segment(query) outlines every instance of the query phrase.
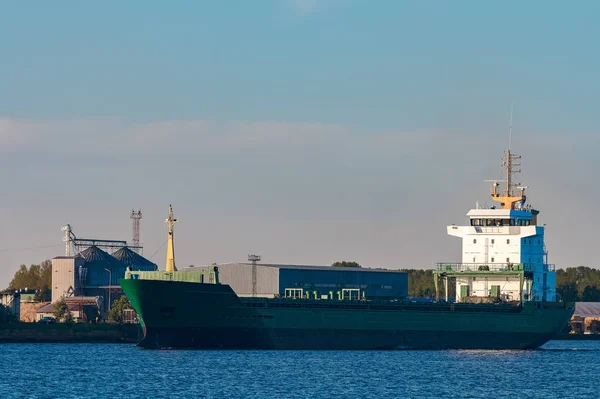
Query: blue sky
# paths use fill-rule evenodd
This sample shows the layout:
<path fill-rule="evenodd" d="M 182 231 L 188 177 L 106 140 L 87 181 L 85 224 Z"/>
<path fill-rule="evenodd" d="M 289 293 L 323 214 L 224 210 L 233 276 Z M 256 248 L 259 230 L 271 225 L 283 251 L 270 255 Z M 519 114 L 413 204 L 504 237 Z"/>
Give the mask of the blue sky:
<path fill-rule="evenodd" d="M 530 196 L 547 225 L 550 260 L 560 266 L 584 264 L 595 267 L 594 225 L 600 221 L 593 208 L 600 191 L 595 184 L 600 117 L 596 110 L 599 84 L 600 56 L 595 41 L 600 35 L 598 2 L 520 1 L 456 1 L 233 0 L 165 3 L 157 1 L 0 3 L 0 176 L 4 187 L 0 193 L 0 286 L 5 286 L 20 263 L 33 263 L 58 254 L 62 248 L 15 250 L 60 243 L 60 225 L 71 222 L 77 235 L 128 239 L 131 234 L 129 210 L 142 207 L 142 236 L 148 256 L 156 252 L 164 241 L 164 220 L 169 202 L 182 222 L 177 227 L 177 260 L 184 264 L 243 260 L 248 252 L 260 252 L 268 262 L 327 264 L 340 259 L 357 260 L 365 265 L 389 267 L 431 267 L 434 261 L 458 260 L 458 242 L 445 235 L 445 224 L 465 222 L 464 214 L 478 200 L 484 203 L 488 190 L 482 180 L 499 176 L 499 157 L 507 142 L 507 120 L 511 101 L 515 104 L 514 150 L 523 154 L 523 181 L 531 185 Z M 159 251 L 154 259 L 162 265 L 164 254 Z"/>

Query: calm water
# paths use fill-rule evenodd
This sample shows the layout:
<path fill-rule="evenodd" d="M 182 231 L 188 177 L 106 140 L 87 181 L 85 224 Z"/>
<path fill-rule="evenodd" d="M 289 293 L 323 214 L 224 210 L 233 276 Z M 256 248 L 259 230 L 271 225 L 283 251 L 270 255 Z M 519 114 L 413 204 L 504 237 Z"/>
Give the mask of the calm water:
<path fill-rule="evenodd" d="M 551 341 L 541 349 L 533 351 L 164 351 L 142 350 L 130 345 L 90 344 L 0 344 L 0 398 L 310 398 L 411 398 L 504 398 L 597 398 L 600 391 L 600 341 Z"/>

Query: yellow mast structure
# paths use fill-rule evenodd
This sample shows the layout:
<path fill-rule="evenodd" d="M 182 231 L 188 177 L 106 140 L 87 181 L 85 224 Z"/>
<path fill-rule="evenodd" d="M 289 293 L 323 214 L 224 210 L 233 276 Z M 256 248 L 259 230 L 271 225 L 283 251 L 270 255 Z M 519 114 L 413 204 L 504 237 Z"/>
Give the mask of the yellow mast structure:
<path fill-rule="evenodd" d="M 175 224 L 179 221 L 173 217 L 173 210 L 171 205 L 169 205 L 169 213 L 168 217 L 165 222 L 169 228 L 168 237 L 167 249 L 166 264 L 166 272 L 172 272 L 177 270 L 175 263 L 174 251 L 173 234 L 174 230 L 173 228 Z"/>
<path fill-rule="evenodd" d="M 502 158 L 503 173 L 506 179 L 499 182 L 506 182 L 506 188 L 503 190 L 498 188 L 499 185 L 497 180 L 493 181 L 493 186 L 491 192 L 491 196 L 493 200 L 501 203 L 502 209 L 514 210 L 516 204 L 520 202 L 523 203 L 525 199 L 524 191 L 526 187 L 521 187 L 519 183 L 514 183 L 514 178 L 517 173 L 521 173 L 520 165 L 521 156 L 511 153 L 512 126 L 513 122 L 513 105 L 511 104 L 509 131 L 509 145 Z"/>
<path fill-rule="evenodd" d="M 521 156 L 511 153 L 509 148 L 504 154 L 502 158 L 503 173 L 507 179 L 500 181 L 506 183 L 506 188 L 503 190 L 499 188 L 499 181 L 494 181 L 491 192 L 491 196 L 493 200 L 501 203 L 502 210 L 503 209 L 515 210 L 515 204 L 523 201 L 525 197 L 524 194 L 525 187 L 520 187 L 520 183 L 514 183 L 514 175 L 521 172 L 520 165 Z"/>

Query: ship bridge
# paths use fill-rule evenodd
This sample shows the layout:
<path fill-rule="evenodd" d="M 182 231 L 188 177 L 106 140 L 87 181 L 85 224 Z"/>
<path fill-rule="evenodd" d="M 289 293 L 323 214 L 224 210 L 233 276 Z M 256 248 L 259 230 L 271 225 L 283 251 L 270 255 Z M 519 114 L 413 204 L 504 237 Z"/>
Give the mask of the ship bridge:
<path fill-rule="evenodd" d="M 556 301 L 556 277 L 554 266 L 548 264 L 544 239 L 545 227 L 537 225 L 539 211 L 526 204 L 525 187 L 515 182 L 514 175 L 521 171 L 515 169 L 514 161 L 521 158 L 507 151 L 503 158 L 505 180 L 494 180 L 491 192 L 491 198 L 500 203 L 499 208 L 478 206 L 467 213 L 469 225 L 452 225 L 447 227 L 448 234 L 462 239 L 462 261 L 457 263 L 439 263 L 436 272 L 436 287 L 439 277 L 445 280 L 446 296 L 448 292 L 447 286 L 449 277 L 456 280 L 456 300 L 460 302 L 475 301 Z M 506 189 L 499 189 L 501 181 L 506 183 Z"/>

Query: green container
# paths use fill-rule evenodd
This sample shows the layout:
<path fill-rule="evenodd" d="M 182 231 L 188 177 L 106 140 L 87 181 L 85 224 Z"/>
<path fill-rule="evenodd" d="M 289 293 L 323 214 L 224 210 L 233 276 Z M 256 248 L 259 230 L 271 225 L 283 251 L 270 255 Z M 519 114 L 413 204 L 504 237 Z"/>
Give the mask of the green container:
<path fill-rule="evenodd" d="M 465 285 L 461 285 L 461 297 L 465 297 L 469 296 L 469 286 Z"/>
<path fill-rule="evenodd" d="M 492 285 L 491 288 L 491 297 L 498 298 L 500 297 L 500 286 L 498 285 Z"/>

